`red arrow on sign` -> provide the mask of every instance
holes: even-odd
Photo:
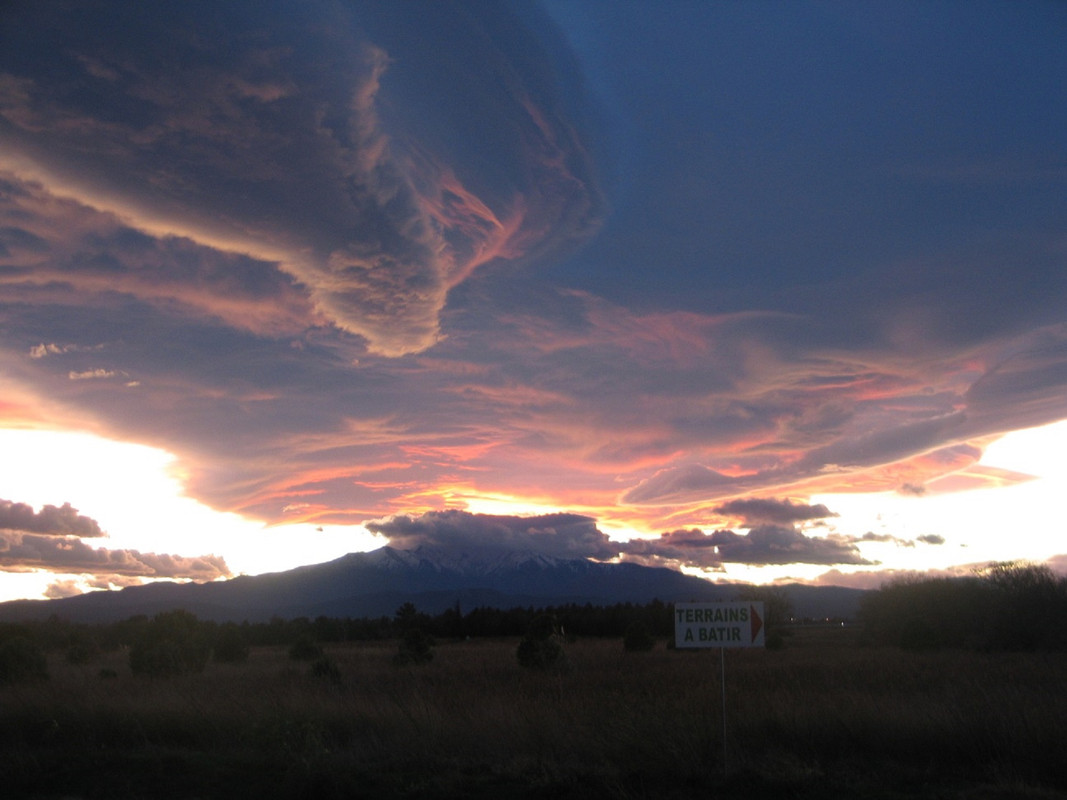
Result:
[[[754,606],[750,606],[750,611],[752,619],[752,641],[755,641],[763,625],[763,621],[758,614]]]

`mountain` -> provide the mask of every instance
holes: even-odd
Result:
[[[655,598],[665,601],[715,601],[736,599],[738,585],[717,584],[672,570],[627,563],[600,563],[582,559],[559,559],[532,552],[475,552],[432,549],[398,550],[387,546],[371,552],[349,554],[332,561],[281,572],[201,584],[164,582],[51,600],[24,600],[0,604],[0,621],[43,619],[53,615],[74,622],[106,622],[182,608],[203,619],[260,622],[275,617],[390,617],[402,603],[411,602],[424,613],[437,614],[459,603],[462,608],[560,605],[570,603],[602,605],[623,602],[645,603]],[[795,586],[785,588],[799,617],[854,617],[863,591],[835,587]]]

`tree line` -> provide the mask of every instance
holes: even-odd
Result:
[[[1015,562],[992,563],[967,577],[947,578],[912,577],[895,581],[864,597],[861,603],[860,618],[869,641],[913,649],[959,648],[983,651],[1067,650],[1067,577],[1058,576],[1047,566]]]
[[[210,659],[234,662],[244,660],[252,647],[286,646],[296,658],[321,656],[321,645],[361,641],[400,640],[398,663],[429,661],[435,640],[523,637],[536,643],[525,645],[534,661],[543,658],[542,650],[565,638],[602,637],[623,638],[627,650],[649,649],[658,640],[674,641],[673,604],[656,599],[648,603],[572,604],[542,607],[476,608],[464,612],[458,603],[435,616],[418,611],[412,603],[404,603],[391,618],[274,618],[266,622],[221,623],[200,619],[182,609],[110,623],[73,623],[54,616],[44,621],[0,624],[0,683],[44,675],[47,652],[62,652],[70,663],[90,663],[100,651],[128,649],[131,670],[155,675],[201,670]],[[1067,578],[1055,575],[1048,567],[1014,562],[994,563],[965,578],[916,577],[898,580],[866,595],[861,604],[860,617],[866,642],[912,649],[953,648],[1024,651],[1067,649]],[[792,606],[782,588],[740,586],[738,599],[763,601],[768,648],[782,647],[792,619]]]

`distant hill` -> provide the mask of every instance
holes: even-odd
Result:
[[[24,600],[0,604],[0,621],[44,619],[52,615],[73,622],[109,622],[181,608],[205,620],[263,622],[271,618],[362,617],[392,616],[398,606],[409,601],[424,613],[437,614],[459,603],[462,608],[560,605],[568,603],[603,605],[624,602],[644,603],[656,598],[666,602],[735,599],[739,585],[718,584],[673,570],[627,563],[607,564],[581,559],[557,559],[533,552],[475,553],[428,549],[398,550],[387,546],[371,552],[349,554],[329,562],[281,572],[208,583],[159,583],[50,600]],[[799,617],[855,617],[863,591],[838,587],[784,586]]]

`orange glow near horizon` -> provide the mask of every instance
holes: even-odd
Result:
[[[386,543],[359,525],[314,524],[315,514],[339,516],[338,509],[294,509],[295,523],[270,524],[214,510],[185,495],[175,456],[153,447],[107,440],[91,434],[21,428],[0,430],[0,447],[7,456],[0,466],[0,482],[11,499],[37,506],[68,503],[100,523],[109,537],[89,542],[95,546],[191,556],[214,554],[224,557],[234,574],[282,570]],[[971,482],[967,491],[932,492],[927,496],[907,496],[894,493],[831,492],[807,496],[810,504],[823,503],[838,516],[825,521],[824,533],[861,537],[867,532],[891,534],[894,541],[861,543],[865,557],[881,563],[873,567],[838,568],[840,575],[880,574],[886,570],[950,569],[955,565],[1015,558],[1041,560],[1057,554],[1057,542],[1045,532],[1044,522],[1059,505],[1059,489],[1067,473],[1055,454],[1067,447],[1067,421],[1007,435],[989,445],[981,463],[961,470],[961,475],[992,475],[996,480]],[[576,492],[563,503],[546,495],[519,495],[463,483],[405,492],[401,501],[390,501],[377,516],[461,507],[476,514],[529,516],[563,511],[590,515],[610,538],[619,539],[657,537],[673,517],[674,529],[706,526],[712,519],[707,510],[623,507],[578,502]],[[792,578],[814,581],[831,569],[817,564],[757,567],[729,564],[716,577],[768,581]],[[30,578],[0,573],[0,597],[25,596]],[[925,535],[943,536],[943,545],[899,545]],[[61,576],[38,572],[39,591]]]

